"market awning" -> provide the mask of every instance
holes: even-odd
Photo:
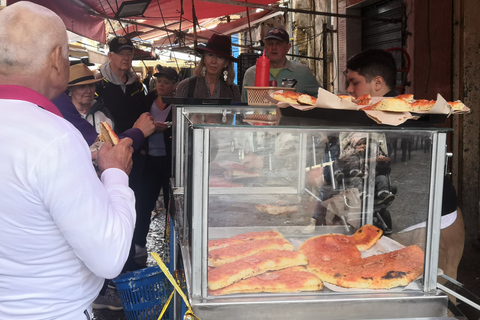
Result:
[[[83,8],[73,4],[71,1],[45,0],[29,0],[32,2],[48,8],[55,12],[63,21],[67,29],[75,33],[90,39],[105,43],[106,35],[104,19],[96,16],[91,15]],[[7,0],[7,5],[10,5],[21,0]]]
[[[216,27],[212,29],[208,29],[197,32],[196,36],[197,36],[199,42],[204,42],[210,38],[214,33],[219,34],[230,35],[241,32],[248,28],[249,25],[254,26],[264,21],[284,13],[279,12],[261,11],[253,14],[248,17],[246,17],[227,23],[220,24]],[[177,36],[177,35],[163,31],[158,31],[155,38],[154,45],[158,48],[169,46],[170,42],[174,42]],[[194,40],[193,35],[185,37],[185,45],[188,46],[192,44]],[[170,41],[167,37],[170,36]]]
[[[166,35],[166,30],[175,30],[179,31],[186,30],[192,27],[195,20],[200,24],[208,20],[245,11],[245,7],[220,3],[214,3],[198,0],[152,0],[143,16],[127,17],[136,27],[129,26],[123,33],[136,33],[140,35],[142,40],[156,39],[162,31],[160,27]],[[60,16],[69,30],[85,37],[106,44],[105,18],[114,18],[118,9],[125,0],[29,0],[51,9]],[[276,2],[275,0],[248,0],[249,4],[253,3],[266,5]],[[7,0],[7,5],[14,3],[21,0]],[[192,6],[196,10],[193,14]]]

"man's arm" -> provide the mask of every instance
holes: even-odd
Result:
[[[105,149],[100,153],[99,158],[103,171],[100,181],[91,163],[90,156],[90,151],[82,136],[75,132],[71,131],[54,140],[49,147],[49,151],[41,154],[32,170],[34,181],[38,181],[38,192],[42,193],[45,206],[50,213],[58,227],[76,254],[94,274],[100,277],[107,278],[113,278],[119,274],[128,256],[136,218],[135,209],[135,198],[133,192],[128,186],[128,173],[131,167],[131,157],[132,151],[130,139],[124,139],[116,146]]]

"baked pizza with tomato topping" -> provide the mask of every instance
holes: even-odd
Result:
[[[370,94],[366,94],[359,96],[354,102],[358,105],[370,105],[372,101],[371,102],[371,98]]]
[[[411,110],[412,111],[414,112],[419,111],[428,111],[435,105],[436,101],[434,100],[419,99],[414,102],[410,104]]]
[[[209,290],[208,293],[212,295],[222,295],[238,293],[258,293],[265,292],[272,293],[291,292],[314,291],[318,291],[323,289],[323,283],[317,276],[310,272],[303,266],[296,266],[294,267],[286,268],[281,270],[263,273],[263,274],[240,281],[219,290]]]
[[[414,95],[412,94],[400,94],[402,95],[397,95],[396,97],[397,99],[401,99],[407,101],[409,103],[411,103],[415,101],[414,99]]]
[[[300,247],[298,251],[305,254],[309,262],[307,268],[325,282],[343,287],[350,288],[389,289],[394,287],[407,285],[421,275],[423,271],[424,253],[418,246],[412,246],[383,254],[362,258],[360,250],[365,250],[372,247],[381,237],[381,231],[376,231],[374,226],[366,225],[360,229],[352,236],[336,234],[330,234],[313,237],[305,241]]]
[[[208,288],[211,290],[217,290],[228,286],[241,280],[256,276],[267,272],[279,270],[294,266],[307,265],[308,261],[304,254],[296,251],[278,250],[266,250],[250,256],[245,257],[217,268],[215,268],[208,272]]]
[[[293,91],[284,91],[283,93],[277,92],[274,93],[273,96],[274,99],[279,101],[286,102],[293,104],[298,104],[297,98],[301,95],[301,93]]]
[[[208,257],[209,265],[215,267],[219,267],[226,264],[263,251],[276,249],[277,250],[283,250],[294,251],[295,249],[293,245],[289,241],[282,237],[283,238],[270,239],[270,238],[259,240],[254,240],[233,244],[225,248],[221,248],[210,250]]]
[[[362,110],[376,110],[381,111],[402,112],[408,112],[412,109],[410,109],[410,104],[406,101],[402,99],[394,98],[385,98],[372,105],[365,107],[362,108]]]
[[[311,96],[307,94],[301,94],[297,99],[298,103],[307,105],[311,105],[315,106],[316,104],[317,99],[316,98]]]
[[[253,232],[245,233],[230,237],[229,238],[213,239],[209,241],[209,251],[214,249],[223,248],[227,247],[231,245],[253,240],[273,239],[280,238],[284,238],[282,234],[276,231],[261,231],[257,232]]]
[[[448,102],[448,103],[452,108],[452,109],[456,111],[463,110],[465,106],[461,101],[457,100],[458,101]]]

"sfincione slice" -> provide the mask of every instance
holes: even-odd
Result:
[[[268,239],[283,238],[282,234],[276,231],[260,231],[258,232],[253,232],[245,233],[233,236],[228,238],[214,239],[210,240],[208,245],[209,251],[214,249],[223,248],[227,247],[233,244],[241,243],[246,241]]]
[[[424,253],[417,245],[412,245],[398,250],[378,255],[374,255],[366,258],[355,261],[355,263],[343,264],[339,263],[332,265],[317,268],[314,270],[309,269],[325,282],[348,288],[373,289],[389,289],[400,286],[406,286],[412,281],[416,279],[423,273]]]
[[[219,267],[240,259],[263,251],[276,249],[277,250],[286,250],[291,251],[295,250],[294,246],[289,241],[282,237],[283,238],[270,239],[252,240],[230,245],[229,247],[214,249],[209,251],[209,266]]]
[[[411,110],[411,111],[415,112],[416,111],[428,111],[435,105],[436,101],[434,100],[419,99],[410,104]]]
[[[296,266],[275,271],[267,272],[232,284],[224,288],[217,290],[209,290],[208,294],[215,295],[222,295],[240,293],[260,293],[264,292],[273,293],[291,292],[314,291],[319,291],[323,289],[323,282],[315,275],[302,266]]]
[[[290,267],[302,265],[307,265],[308,261],[304,254],[296,251],[276,250],[268,250],[246,257],[213,269],[208,272],[208,288],[211,290],[217,290],[228,286],[238,281],[262,274],[266,272],[278,270]]]
[[[385,98],[372,105],[362,108],[362,110],[375,110],[380,111],[401,112],[408,112],[411,110],[410,105],[408,102],[402,99],[394,98]]]
[[[370,224],[366,224],[359,229],[352,235],[355,245],[360,251],[364,251],[369,249],[376,244],[383,234],[382,230],[375,226]]]

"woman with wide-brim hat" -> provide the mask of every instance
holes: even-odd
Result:
[[[100,133],[100,122],[108,122],[112,128],[115,128],[109,112],[100,101],[95,100],[95,84],[103,80],[103,77],[95,78],[94,72],[89,69],[87,65],[80,63],[70,66],[70,76],[68,86],[70,92],[69,95],[75,107],[82,117],[95,127],[97,133]]]
[[[233,64],[237,59],[232,56],[231,36],[213,34],[205,46],[199,46],[194,49],[201,54],[201,59],[195,70],[195,75],[180,82],[177,87],[176,97],[200,98],[204,99],[213,98],[230,98],[234,101],[241,101],[239,87],[233,83],[235,76]]]

